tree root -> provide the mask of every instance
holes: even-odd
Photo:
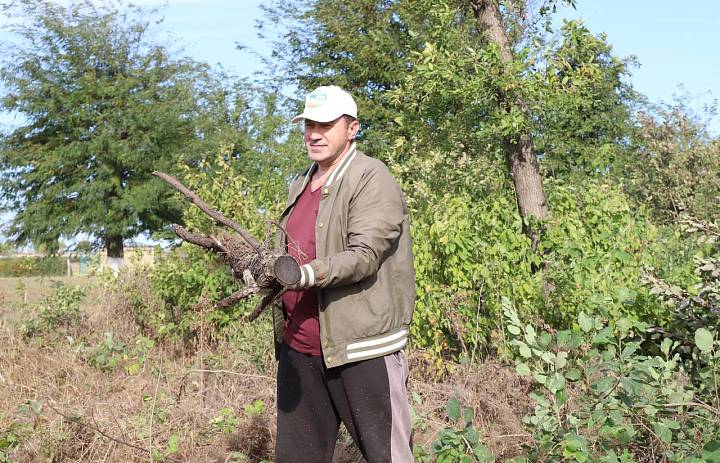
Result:
[[[215,221],[233,230],[235,233],[224,233],[217,236],[208,236],[191,232],[176,224],[172,224],[172,229],[178,237],[185,241],[220,255],[224,262],[229,266],[234,277],[245,282],[245,287],[214,303],[214,308],[225,309],[254,294],[258,293],[263,295],[255,309],[246,317],[246,321],[253,321],[271,304],[285,292],[285,287],[297,283],[300,279],[300,269],[294,258],[287,254],[272,250],[267,241],[262,243],[242,226],[211,207],[196,194],[170,175],[156,171],[152,173],[174,188]],[[283,230],[278,224],[271,222],[277,227]]]

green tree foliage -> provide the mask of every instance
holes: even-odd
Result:
[[[625,183],[628,193],[639,202],[650,206],[656,218],[662,223],[678,223],[686,215],[705,221],[715,221],[720,214],[720,140],[709,135],[703,124],[681,100],[672,107],[664,107],[639,113],[634,133],[632,155],[627,164],[628,179]]]
[[[9,231],[17,242],[55,246],[59,237],[86,233],[98,239],[107,249],[110,257],[122,257],[122,240],[144,232],[158,230],[180,219],[180,207],[175,197],[161,182],[150,175],[153,170],[176,171],[178,165],[192,161],[184,152],[197,135],[194,119],[199,110],[196,83],[203,69],[189,61],[176,59],[166,48],[152,42],[150,26],[141,9],[98,7],[89,2],[78,2],[65,7],[50,1],[28,1],[17,2],[11,12],[17,16],[13,28],[20,40],[14,47],[6,44],[0,76],[7,90],[1,102],[4,109],[19,114],[27,122],[6,136],[0,158],[4,207],[16,213]]]
[[[542,51],[542,58],[537,61],[538,71],[533,76],[540,91],[535,101],[538,117],[535,140],[539,155],[543,157],[544,170],[554,176],[573,174],[605,174],[623,160],[631,130],[630,103],[637,99],[634,91],[623,80],[628,77],[629,68],[633,63],[632,59],[621,59],[612,53],[612,48],[604,35],[595,36],[581,23],[566,20],[560,30],[560,38],[557,44],[553,43]]]

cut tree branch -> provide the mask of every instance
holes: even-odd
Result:
[[[216,252],[227,252],[223,245],[215,239],[187,231],[179,225],[173,223],[172,228],[176,235],[184,241],[189,242],[198,246],[213,250]]]
[[[216,302],[214,308],[225,309],[251,295],[258,293],[264,294],[261,301],[246,318],[249,322],[256,319],[264,309],[284,293],[284,287],[297,283],[300,279],[300,269],[298,263],[290,255],[272,250],[266,242],[262,243],[242,226],[211,207],[196,194],[170,175],[156,171],[152,174],[157,176],[187,198],[202,211],[217,222],[230,228],[240,236],[224,234],[207,236],[189,231],[179,225],[173,224],[172,229],[182,240],[219,254],[232,271],[233,276],[244,281],[245,287]],[[275,224],[281,231],[281,225]]]
[[[250,233],[237,223],[232,220],[227,218],[220,212],[212,208],[206,203],[196,194],[173,177],[167,174],[155,170],[152,174],[160,178],[188,198],[194,204],[209,216],[218,222],[229,227],[235,231],[251,246],[257,251],[260,252],[260,242],[251,235]]]

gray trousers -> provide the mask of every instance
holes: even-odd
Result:
[[[407,362],[402,351],[382,357],[357,362],[327,369],[321,357],[316,357],[297,352],[285,345],[280,348],[277,380],[277,434],[275,454],[276,463],[303,462],[331,463],[339,430],[339,425],[342,421],[367,461],[371,463],[404,463],[413,461],[411,446],[411,427],[406,390],[408,374]]]

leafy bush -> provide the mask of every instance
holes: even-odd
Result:
[[[22,334],[28,337],[40,335],[55,335],[61,331],[66,331],[81,320],[80,303],[86,294],[81,288],[61,286],[51,295],[43,301],[33,305],[23,307],[19,328]]]
[[[528,455],[530,461],[583,461],[626,462],[642,461],[648,453],[663,461],[719,461],[720,433],[716,423],[720,415],[720,398],[716,387],[720,368],[720,343],[710,331],[703,329],[696,331],[697,360],[707,365],[700,376],[689,378],[679,354],[675,350],[679,344],[667,338],[660,343],[659,355],[643,355],[643,345],[648,325],[625,317],[609,323],[581,311],[574,328],[553,333],[537,330],[530,324],[523,323],[508,299],[503,299],[503,314],[510,342],[517,359],[517,372],[534,378],[535,389],[531,396],[536,402],[534,411],[524,419],[535,440],[535,444]]]
[[[145,309],[140,303],[137,307],[139,316],[155,334],[158,339],[164,338],[187,341],[195,339],[200,328],[200,310],[199,306],[201,295],[209,301],[214,301],[229,295],[238,287],[238,283],[233,280],[228,270],[218,262],[217,258],[203,250],[188,245],[173,251],[158,262],[151,271],[150,280],[154,292],[163,302],[163,308],[159,311]],[[246,304],[239,304],[224,311],[208,310],[205,316],[206,328],[215,332],[221,331],[230,321],[239,317],[246,308]]]
[[[13,463],[17,460],[11,459],[10,452],[32,433],[32,425],[28,423],[21,423],[14,421],[3,429],[0,429],[0,463]]]
[[[67,272],[67,266],[66,259],[60,256],[45,256],[43,257],[6,257],[0,258],[0,277],[20,277],[43,276],[64,276]]]
[[[452,463],[491,462],[495,460],[488,448],[480,442],[480,437],[473,425],[473,409],[469,407],[462,408],[457,399],[450,399],[446,405],[446,416],[456,425],[452,427],[446,427],[439,432],[437,440],[432,444],[432,453],[436,458],[436,463]],[[428,458],[421,461],[430,461]]]
[[[720,236],[720,228],[713,224],[686,218],[686,232],[690,233],[690,237],[704,245],[702,251],[693,257],[691,278],[686,281],[677,281],[659,276],[656,268],[648,268],[643,276],[643,281],[650,290],[651,294],[655,295],[666,305],[671,308],[670,316],[658,331],[665,335],[679,341],[687,352],[693,345],[693,336],[697,329],[709,326],[718,326],[720,322],[720,249],[717,245],[717,241]]]
[[[211,420],[211,424],[214,429],[222,433],[227,434],[234,432],[238,428],[239,421],[233,409],[228,407],[225,407],[219,411],[218,415]]]
[[[525,236],[511,196],[490,192],[482,199],[466,194],[453,195],[426,205],[412,217],[417,287],[417,304],[412,329],[414,342],[437,358],[449,354],[472,354],[472,350],[491,351],[501,345],[501,295],[511,297],[527,317],[542,319],[554,327],[567,328],[581,311],[614,319],[629,316],[654,324],[660,324],[669,318],[671,310],[656,299],[641,280],[645,267],[654,263],[663,263],[663,246],[675,238],[662,235],[641,210],[632,210],[622,190],[601,180],[590,178],[578,185],[550,184],[549,193],[553,206],[552,216],[545,224],[545,232],[537,250],[533,251],[530,240]],[[685,268],[680,275],[693,272],[690,268]]]
[[[135,340],[134,344],[130,347],[123,341],[114,337],[112,333],[106,332],[102,341],[94,345],[88,345],[82,342],[74,349],[84,360],[94,367],[105,372],[113,371],[117,368],[122,367],[128,374],[133,375],[138,373],[144,365],[148,355],[155,345],[154,341],[142,336]]]
[[[616,319],[628,315],[652,323],[667,317],[667,310],[651,296],[641,280],[644,266],[651,265],[657,260],[656,253],[667,244],[643,209],[634,209],[623,192],[606,180],[589,178],[575,184],[553,183],[548,191],[553,217],[549,219],[546,232],[538,248],[546,263],[544,305],[540,312],[541,317],[553,326],[568,327],[581,311]],[[516,298],[510,293],[505,293],[509,297]]]

